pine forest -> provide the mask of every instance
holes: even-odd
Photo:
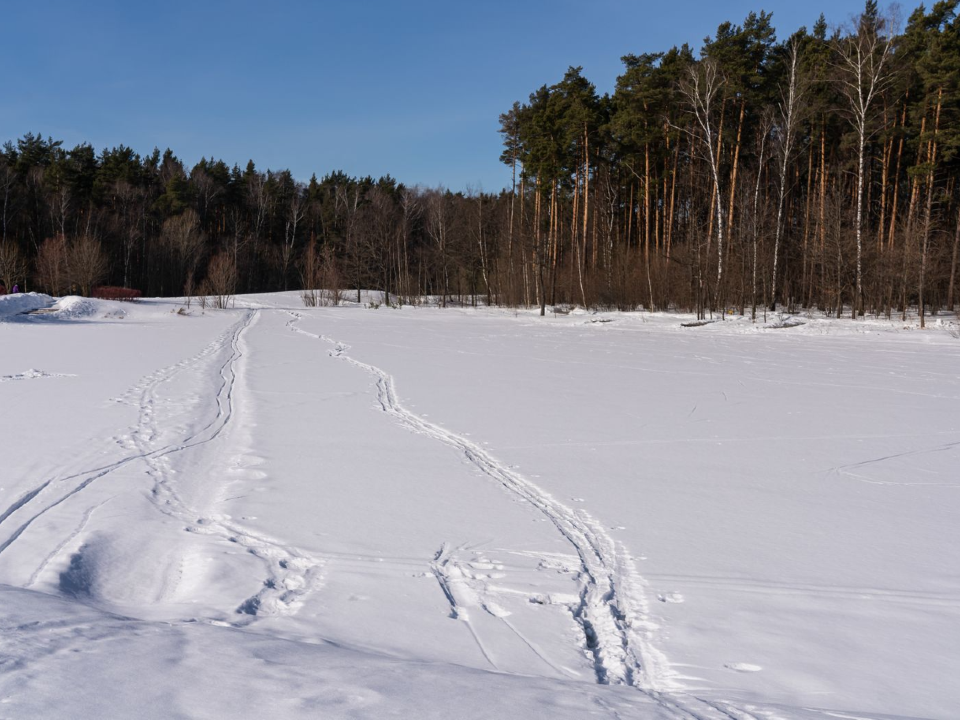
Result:
[[[122,145],[99,152],[87,143],[68,149],[59,141],[29,132],[0,151],[0,285],[48,292],[90,294],[102,286],[134,289],[147,296],[191,296],[301,289],[308,305],[348,299],[361,288],[381,290],[387,303],[416,303],[429,296],[442,305],[470,303],[547,308],[673,309],[753,315],[777,308],[851,316],[917,313],[924,318],[956,307],[960,209],[960,28],[956,0],[943,0],[901,19],[870,1],[856,20],[835,30],[822,17],[812,26],[780,37],[764,11],[719,26],[698,50],[685,46],[624,56],[613,94],[600,94],[579,67],[571,67],[558,81],[537,88],[498,117],[506,188],[496,193],[406,186],[390,176],[357,178],[336,171],[301,182],[290,173],[203,159],[190,169],[169,150],[142,156]]]

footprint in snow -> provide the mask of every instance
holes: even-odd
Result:
[[[576,497],[574,497],[570,499],[572,500],[572,501],[580,503],[585,502],[584,498]]]
[[[684,598],[682,594],[675,592],[672,592],[664,594],[658,594],[658,601],[666,603],[675,603],[679,604],[684,602]]]
[[[761,666],[749,663],[725,663],[724,667],[733,671],[743,673],[751,673],[763,670]]]

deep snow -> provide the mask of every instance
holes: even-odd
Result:
[[[923,332],[914,323],[769,317],[764,324],[736,318],[694,327],[679,314],[536,314],[496,310],[350,307],[304,309],[296,293],[240,297],[232,310],[179,313],[175,300],[133,304],[31,295],[0,297],[0,717],[381,717],[952,718],[960,704],[960,472],[960,347],[955,319],[940,318]]]

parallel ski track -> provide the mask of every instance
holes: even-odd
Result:
[[[467,613],[459,605],[448,575],[447,566],[450,559],[449,547],[445,544],[435,556],[431,566],[432,571],[451,608],[451,618],[461,620],[465,623],[481,653],[493,669],[498,671],[499,668],[470,621]]]
[[[51,510],[77,494],[97,480],[133,462],[150,457],[160,457],[184,450],[210,440],[201,436],[216,425],[221,418],[223,409],[219,401],[218,391],[218,413],[208,423],[179,441],[150,451],[139,448],[137,452],[105,465],[76,472],[64,477],[49,478],[17,500],[0,515],[0,525],[43,493],[52,485],[83,478],[81,482],[41,509],[19,526],[0,546],[0,554],[7,550],[34,522]],[[246,313],[243,318],[222,334],[198,354],[179,363],[159,371],[148,377],[144,384],[143,395],[174,377],[182,371],[223,350],[226,346],[235,344],[241,333],[250,323],[255,313]],[[221,376],[225,367],[232,364],[234,359],[231,355],[220,367]],[[140,418],[137,424],[142,423],[145,406],[141,401],[139,405]],[[214,436],[220,432],[216,429]]]
[[[573,546],[580,561],[580,602],[574,613],[575,621],[581,626],[587,646],[592,655],[597,683],[634,686],[676,717],[698,720],[751,720],[750,716],[740,711],[723,709],[670,687],[670,670],[665,658],[644,635],[646,610],[645,601],[636,588],[641,581],[626,554],[598,524],[584,512],[568,508],[542,489],[496,459],[475,443],[406,409],[398,398],[393,377],[381,369],[347,355],[350,347],[327,336],[308,332],[296,326],[304,315],[288,310],[291,317],[286,326],[294,332],[333,345],[328,355],[366,371],[376,380],[378,402],[381,410],[407,429],[434,439],[457,450],[473,465],[509,492],[525,500],[544,515]]]
[[[465,546],[451,549],[448,543],[444,543],[431,562],[431,570],[451,608],[451,617],[462,621],[466,624],[481,652],[495,670],[499,669],[471,623],[471,618],[466,608],[461,605],[461,600],[455,587],[467,588],[469,604],[475,604],[487,614],[504,625],[546,665],[559,675],[575,678],[579,676],[556,664],[529,638],[509,620],[506,612],[489,598],[497,593],[484,582],[464,571],[456,556]]]
[[[149,498],[162,513],[188,524],[186,529],[197,534],[212,535],[239,545],[262,561],[267,567],[268,575],[258,592],[241,602],[235,612],[243,618],[230,624],[238,626],[248,625],[261,615],[292,614],[300,608],[306,595],[317,587],[323,562],[276,539],[257,533],[222,516],[198,517],[198,513],[186,504],[169,481],[169,472],[162,461],[174,453],[149,453],[147,443],[158,432],[151,413],[142,412],[133,440],[141,451],[155,484]],[[205,429],[211,430],[209,436],[181,448],[186,449],[209,443],[220,437],[234,417],[234,395],[237,379],[236,364],[242,357],[241,334],[260,311],[256,310],[247,314],[245,325],[231,339],[231,356],[219,369],[221,381],[216,393],[217,415]],[[139,405],[142,409],[153,406],[157,401],[157,384],[150,384],[145,389]]]
[[[259,591],[239,604],[235,612],[243,618],[232,624],[246,625],[265,614],[289,614],[299,608],[305,595],[316,586],[321,562],[272,538],[257,534],[223,517],[198,518],[197,513],[187,506],[171,486],[161,461],[181,452],[208,444],[219,438],[233,419],[237,361],[244,355],[240,346],[242,336],[260,311],[255,310],[244,313],[243,317],[198,354],[149,376],[121,400],[135,403],[139,410],[138,424],[132,435],[137,452],[106,465],[60,478],[48,479],[19,499],[0,516],[1,523],[39,496],[53,484],[83,478],[81,482],[36,512],[18,527],[0,546],[0,553],[4,552],[35,522],[53,509],[79,493],[95,481],[135,461],[144,460],[155,485],[149,497],[162,513],[188,524],[188,529],[199,534],[215,535],[243,547],[266,564],[269,574]],[[206,423],[175,442],[151,449],[151,443],[159,433],[150,409],[157,405],[159,388],[183,372],[207,359],[225,353],[225,357],[217,369],[220,380],[215,392],[216,412]],[[47,556],[31,577],[31,584],[83,528],[89,518],[89,509],[78,529]]]

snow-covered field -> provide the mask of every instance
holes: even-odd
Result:
[[[956,718],[960,713],[960,351],[956,319],[935,320],[922,332],[912,323],[769,317],[765,325],[737,319],[688,328],[688,315],[576,314],[541,317],[525,312],[420,308],[303,308],[296,293],[238,297],[232,310],[181,313],[172,299],[128,304],[34,295],[0,297],[0,718],[324,717],[403,718]]]

